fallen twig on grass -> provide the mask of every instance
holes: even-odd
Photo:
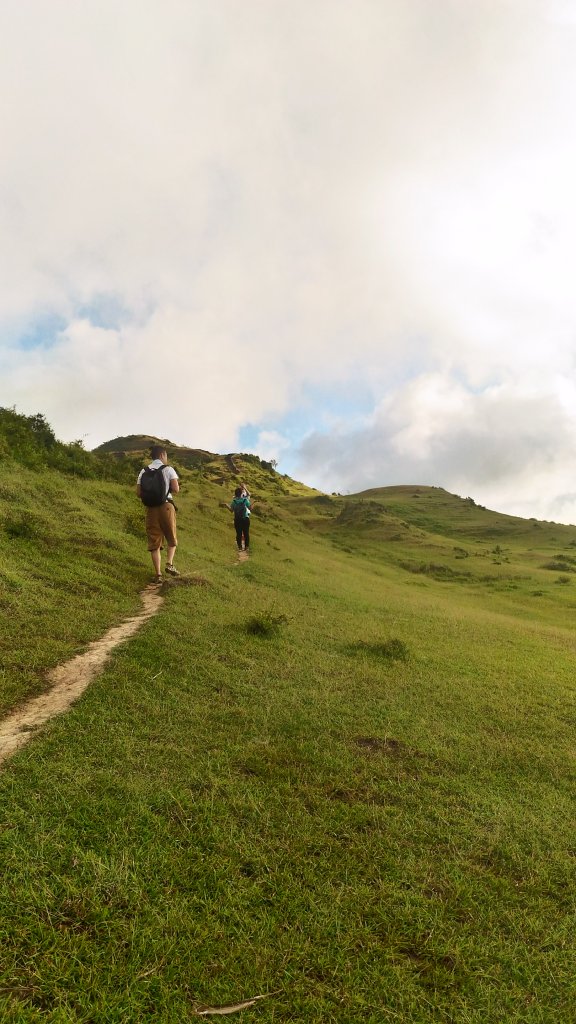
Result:
[[[194,1011],[195,1015],[199,1016],[218,1015],[226,1015],[235,1013],[248,1008],[254,1005],[258,1001],[268,997],[271,993],[266,993],[252,998],[242,1002],[226,1006],[216,1007],[208,1007],[201,1010]]]

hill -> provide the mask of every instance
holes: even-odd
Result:
[[[0,771],[1,919],[0,1014],[7,1024],[48,1020],[118,1022],[190,1020],[205,1007],[222,1008],[259,994],[267,997],[241,1013],[242,1021],[357,1024],[399,1020],[411,1024],[565,1024],[573,1010],[574,765],[576,528],[506,517],[439,488],[389,487],[346,496],[321,494],[277,474],[254,456],[221,456],[168,446],[183,479],[178,512],[182,580],[165,582],[163,610],[112,657],[105,670],[68,714],[45,728]],[[88,453],[84,477],[52,466],[24,422],[23,455],[12,445],[0,465],[0,604],[2,612],[0,700],[4,713],[46,686],[46,671],[135,610],[151,574],[133,476],[148,446]],[[236,479],[245,475],[256,499],[251,560],[237,562],[230,516],[221,504]]]
[[[315,495],[319,492],[276,472],[273,465],[253,454],[232,454],[220,455],[200,449],[177,445],[165,439],[161,439],[148,435],[131,435],[108,441],[94,449],[95,454],[111,456],[118,460],[124,460],[128,455],[139,457],[144,464],[149,460],[150,447],[156,444],[163,444],[168,451],[171,463],[180,472],[184,469],[195,472],[198,484],[205,482],[229,489],[245,479],[250,479],[251,485],[269,494],[280,495]]]

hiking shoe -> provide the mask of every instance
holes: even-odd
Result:
[[[180,572],[171,564],[167,563],[165,567],[165,572],[170,575],[175,577],[180,575]]]
[[[153,583],[155,584],[159,584],[163,583],[163,578],[161,574],[159,574],[154,577]]]

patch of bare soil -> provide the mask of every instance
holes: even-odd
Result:
[[[135,634],[144,623],[158,612],[163,600],[158,588],[150,586],[141,591],[143,609],[139,614],[127,619],[119,625],[110,629],[104,636],[89,645],[86,651],[52,670],[47,678],[52,687],[45,693],[29,701],[0,722],[0,763],[8,758],[34,736],[36,730],[51,718],[63,713],[74,703],[103,668],[105,661],[114,648]]]

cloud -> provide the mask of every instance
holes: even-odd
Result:
[[[576,425],[558,394],[527,390],[521,385],[496,385],[477,392],[439,373],[420,376],[384,400],[360,430],[335,434],[312,433],[302,444],[300,453],[302,475],[341,492],[360,491],[377,485],[412,484],[441,486],[494,508],[506,508],[511,514],[546,517],[553,508],[560,519],[576,522],[576,498],[570,489],[576,473]]]
[[[576,225],[573,34],[568,6],[555,0],[435,0],[318,0],[287,3],[169,0],[161,5],[107,0],[25,0],[0,9],[0,26],[6,57],[0,68],[0,110],[4,157],[0,171],[0,256],[4,288],[0,300],[0,403],[45,414],[65,440],[86,435],[88,445],[139,429],[200,447],[233,450],[245,425],[291,438],[309,394],[339,395],[356,388],[369,398],[373,411],[367,430],[376,430],[413,389],[430,394],[431,379],[449,405],[462,387],[465,407],[486,420],[469,424],[466,436],[497,452],[503,424],[494,411],[499,400],[515,418],[509,471],[531,497],[516,439],[528,433],[539,451],[533,417],[542,415],[546,437],[554,420],[572,437],[574,414],[568,399],[574,368],[575,295],[570,278]],[[479,464],[445,443],[446,427],[429,401],[416,435],[427,434],[437,470],[466,484],[467,466]],[[354,429],[345,410],[333,436],[343,441]],[[534,467],[532,497],[539,500],[545,456]],[[304,466],[312,467],[315,438],[306,442]],[[334,483],[347,477],[344,463],[334,466]],[[318,406],[316,435],[326,420],[326,410]]]
[[[285,451],[290,448],[290,441],[278,431],[270,431],[264,430],[259,432],[256,443],[254,447],[254,453],[258,455],[265,460],[278,462]]]

